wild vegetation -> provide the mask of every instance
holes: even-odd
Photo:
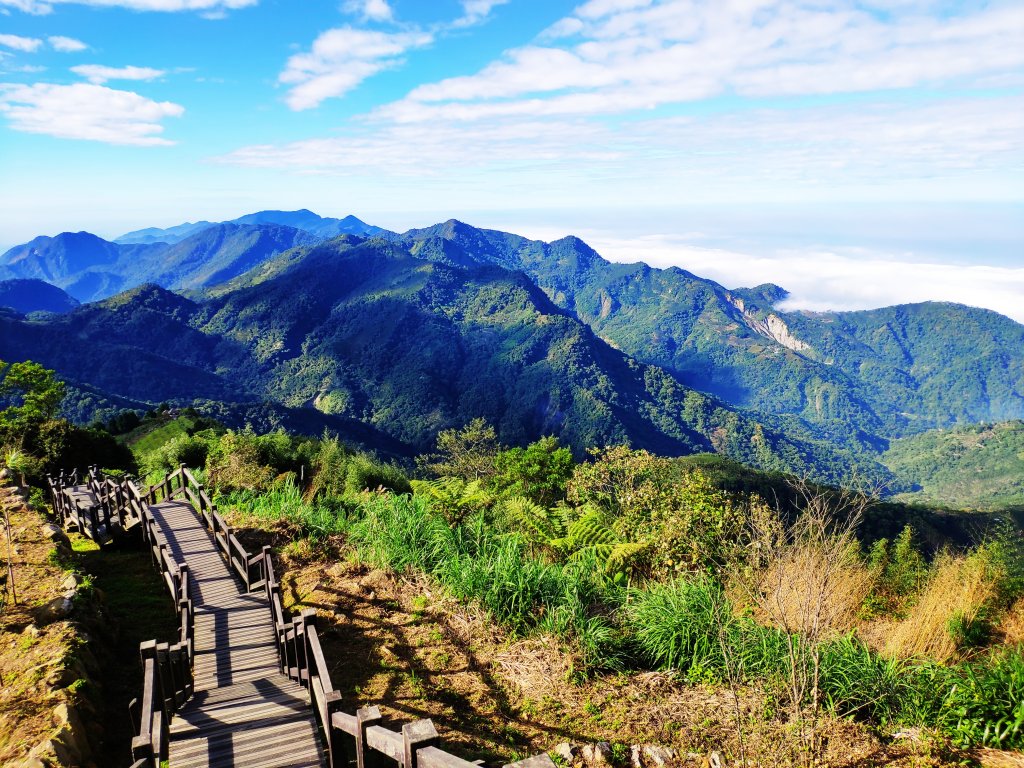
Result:
[[[370,447],[410,457],[428,450],[437,433],[483,415],[506,444],[521,445],[554,434],[580,460],[589,446],[627,444],[665,456],[714,451],[765,471],[786,471],[837,485],[855,475],[926,502],[943,499],[929,490],[940,479],[913,458],[928,446],[888,453],[895,440],[958,424],[1021,419],[1023,326],[994,313],[950,304],[924,304],[848,313],[789,313],[775,308],[786,292],[774,284],[731,290],[681,270],[608,262],[576,237],[545,243],[452,221],[399,235],[347,220],[327,220],[301,212],[267,212],[220,224],[204,223],[176,233],[145,232],[122,243],[108,243],[85,233],[38,239],[1,257],[0,270],[21,277],[48,275],[82,298],[104,298],[60,315],[0,310],[0,358],[38,360],[74,382],[64,413],[83,424],[125,408],[146,410],[161,399],[177,407],[197,406],[238,428],[250,421],[266,431],[285,410],[290,428],[318,435],[326,427]],[[964,490],[971,506],[991,508],[1021,501],[1020,490],[997,456]],[[178,242],[152,243],[165,234]],[[68,338],[90,351],[82,356]]]
[[[595,679],[664,670],[690,685],[730,692],[732,737],[725,747],[730,757],[742,761],[770,723],[787,760],[813,764],[825,753],[828,724],[847,719],[884,736],[919,727],[953,748],[1024,749],[1024,539],[1009,523],[988,528],[970,548],[926,546],[914,526],[905,524],[883,539],[878,532],[892,528],[892,505],[877,527],[869,495],[752,471],[715,455],[671,458],[623,446],[594,449],[580,461],[554,436],[509,448],[483,419],[439,433],[434,450],[405,467],[348,447],[329,433],[317,439],[285,433],[227,429],[195,412],[122,415],[106,424],[135,453],[117,468],[155,477],[183,462],[193,466],[244,537],[268,537],[293,556],[321,561],[348,558],[394,573],[416,577],[453,600],[475,607],[512,638],[552,637],[567,660],[566,683],[582,686]],[[45,368],[13,368],[7,391],[19,398],[2,416],[27,446],[46,446],[32,436],[59,403],[59,384]],[[47,461],[69,460],[68,453],[52,455]]]
[[[435,451],[419,460],[420,479],[407,480],[404,470],[350,450],[331,437],[316,441],[284,435],[208,431],[189,438],[206,444],[206,479],[220,490],[219,502],[240,526],[271,531],[293,551],[331,559],[347,552],[370,565],[399,573],[421,574],[454,598],[477,606],[512,635],[559,637],[577,678],[649,669],[669,669],[692,683],[758,691],[766,708],[791,725],[792,757],[810,760],[822,750],[822,723],[847,717],[888,734],[909,726],[922,726],[957,746],[1024,750],[1024,652],[1018,620],[1024,593],[1024,549],[1018,529],[991,529],[973,549],[925,552],[910,525],[891,540],[870,537],[870,497],[791,481],[781,510],[750,489],[749,471],[717,461],[666,458],[624,447],[597,450],[580,463],[552,437],[519,448],[504,448],[487,424],[477,419],[461,429],[441,432]],[[178,437],[147,455],[166,456],[167,467],[181,457]],[[756,726],[737,715],[734,727],[743,732]],[[231,455],[231,473],[224,472],[224,455]],[[762,489],[780,480],[761,476]],[[298,483],[298,461],[307,480]]]

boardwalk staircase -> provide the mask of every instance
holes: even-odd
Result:
[[[107,477],[93,468],[81,484],[76,473],[49,479],[53,507],[63,524],[104,545],[140,531],[177,611],[179,630],[173,642],[148,641],[139,646],[144,679],[142,694],[130,707],[134,728],[131,768],[304,768],[318,766],[338,768],[479,768],[479,762],[466,761],[439,749],[439,735],[429,719],[407,723],[397,732],[384,727],[377,706],[361,707],[353,715],[343,711],[344,699],[332,684],[317,630],[316,611],[307,608],[295,616],[285,609],[269,546],[254,555],[247,552],[188,468],[183,465],[155,485],[140,488],[132,479]],[[540,754],[504,768],[554,768],[550,757]]]

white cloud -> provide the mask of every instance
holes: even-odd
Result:
[[[0,84],[0,113],[7,118],[13,130],[65,138],[98,141],[112,144],[146,146],[169,145],[175,143],[162,137],[164,118],[182,116],[185,108],[170,102],[156,102],[133,92],[117,90],[98,85],[82,83],[71,85],[39,83],[32,85]]]
[[[39,0],[0,0],[0,5],[11,7],[22,12],[37,15],[45,15],[52,12],[52,6],[47,2]],[[9,13],[5,7],[3,11],[6,16]]]
[[[139,11],[173,12],[186,11],[223,11],[249,7],[257,4],[259,0],[0,0],[0,5],[8,6],[27,13],[42,15],[52,12],[53,5],[63,3],[105,8],[110,7],[119,7]]]
[[[316,107],[325,99],[344,95],[364,80],[380,71],[397,65],[402,61],[401,56],[408,50],[429,45],[434,39],[431,33],[417,31],[388,33],[343,27],[326,31],[315,40],[310,51],[294,55],[288,61],[285,69],[279,77],[279,83],[291,86],[285,101],[292,110],[302,110]]]
[[[57,51],[71,53],[87,50],[88,46],[83,42],[74,38],[63,36],[49,36],[48,41],[52,48]]]
[[[81,76],[96,84],[103,84],[110,80],[148,81],[164,76],[166,71],[147,67],[129,66],[118,68],[100,65],[79,65],[70,68],[72,72]]]
[[[414,89],[405,100],[381,109],[381,116],[431,121],[438,115],[426,106],[461,104],[460,119],[488,119],[497,114],[584,114],[626,112],[688,102],[733,92],[752,98],[847,93],[969,82],[974,78],[998,76],[1024,67],[1024,5],[1003,4],[947,16],[927,14],[913,7],[881,16],[845,2],[829,6],[813,0],[664,0],[592,0],[544,32],[535,44],[513,49],[475,74],[451,78]]]
[[[31,38],[10,34],[0,34],[0,45],[4,46],[11,49],[26,52],[34,52],[41,46],[43,41],[37,38]]]
[[[878,102],[728,113],[699,118],[664,118],[630,122],[626,131],[606,122],[574,117],[543,118],[519,113],[502,119],[464,121],[450,112],[463,106],[433,107],[437,112],[433,123],[365,121],[340,137],[242,148],[222,159],[229,163],[300,170],[390,172],[405,176],[431,177],[446,168],[446,173],[533,176],[538,194],[551,193],[575,200],[583,206],[600,194],[620,196],[637,204],[667,204],[715,199],[771,199],[784,193],[805,199],[840,198],[852,188],[883,199],[898,184],[916,184],[934,193],[964,195],[996,175],[1024,167],[1024,100],[1018,97],[916,103]],[[1024,184],[1017,182],[1015,195],[1024,194]]]
[[[584,235],[584,239],[607,259],[625,262],[641,261],[660,267],[677,266],[730,288],[749,287],[769,282],[779,284],[791,294],[778,308],[786,310],[834,311],[872,309],[898,304],[928,301],[947,301],[988,308],[1024,324],[1024,268],[934,263],[910,258],[905,255],[851,250],[842,251],[809,249],[762,255],[698,247],[672,236],[652,236],[627,240]]]
[[[509,0],[462,0],[463,15],[455,20],[451,24],[451,28],[458,28],[472,26],[480,23],[486,20],[495,7],[506,4]]]
[[[363,19],[381,22],[393,20],[393,11],[387,0],[345,0],[344,9],[347,13],[360,15]]]

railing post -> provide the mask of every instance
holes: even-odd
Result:
[[[311,669],[312,653],[310,645],[310,628],[316,628],[316,610],[311,608],[305,608],[300,613],[300,620],[302,628],[302,662],[306,677],[303,685],[307,688],[312,689],[313,670]]]
[[[356,745],[356,758],[357,768],[378,768],[380,762],[372,751],[368,754],[368,749],[366,733],[368,728],[379,723],[383,719],[378,706],[370,706],[358,709],[356,714],[357,722]]]
[[[191,592],[190,586],[188,581],[190,570],[187,562],[176,563],[179,571],[178,593],[175,597],[176,602],[183,600],[188,600]]]
[[[430,746],[436,746],[439,742],[439,736],[430,719],[424,719],[403,725],[402,730],[404,753],[403,768],[417,768],[417,750]]]
[[[302,679],[303,664],[303,660],[300,655],[304,656],[303,650],[304,639],[300,638],[300,634],[302,629],[302,621],[301,617],[293,617],[291,621],[292,641],[292,646],[291,653],[295,668],[295,680],[305,687],[305,684]]]
[[[342,710],[342,698],[340,692],[333,690],[324,692],[325,713],[324,734],[327,742],[330,768],[346,768],[348,760],[344,749],[342,731],[333,727],[333,714]]]

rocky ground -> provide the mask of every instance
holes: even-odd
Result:
[[[0,561],[3,567],[3,600],[0,623],[0,765],[16,768],[42,768],[46,766],[96,766],[93,746],[103,733],[95,704],[100,669],[90,645],[90,635],[79,619],[93,612],[93,596],[89,580],[72,567],[73,555],[68,536],[27,503],[27,494],[13,485],[11,476],[0,477],[0,498],[9,527],[10,540],[5,529],[0,535]]]

